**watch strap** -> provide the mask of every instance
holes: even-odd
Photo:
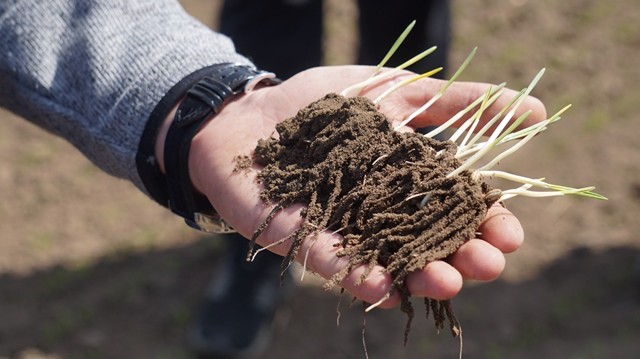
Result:
[[[189,89],[178,108],[174,119],[168,131],[165,142],[164,155],[165,175],[168,192],[168,203],[171,210],[185,219],[187,224],[197,229],[208,232],[223,233],[234,231],[217,214],[206,197],[195,190],[190,179],[188,163],[191,142],[204,123],[221,110],[227,100],[232,97],[250,90],[259,82],[271,85],[279,83],[274,74],[254,69],[244,65],[225,63],[213,67],[209,73]]]
[[[169,89],[158,103],[150,114],[141,137],[136,156],[136,165],[140,179],[148,195],[159,204],[168,208],[169,197],[164,172],[160,170],[155,154],[155,144],[159,130],[170,112],[184,97],[186,92],[201,79],[209,74],[216,69],[220,65],[211,65],[198,70],[186,76]]]

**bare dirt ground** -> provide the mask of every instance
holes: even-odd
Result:
[[[464,331],[464,351],[467,358],[638,358],[640,350],[640,195],[640,68],[636,65],[640,50],[640,8],[635,1],[528,0],[454,2],[454,35],[450,68],[455,68],[475,45],[480,51],[462,79],[497,83],[505,81],[513,88],[523,87],[542,66],[548,70],[536,92],[552,113],[571,102],[574,106],[561,122],[502,164],[503,169],[564,184],[580,186],[594,184],[610,201],[600,202],[571,198],[545,200],[517,199],[508,205],[522,220],[528,238],[521,250],[508,256],[505,274],[493,283],[469,283],[453,302]],[[0,358],[190,358],[183,337],[221,253],[222,239],[202,236],[184,227],[180,221],[146,199],[129,184],[103,174],[66,143],[3,111],[0,116]],[[340,327],[335,322],[337,296],[324,291],[312,281],[300,287],[274,325],[274,338],[263,358],[362,358],[360,305],[350,309],[344,300]],[[378,311],[366,316],[368,350],[371,358],[423,358],[456,357],[459,343],[447,333],[436,334],[431,321],[416,319],[406,348],[401,344],[405,318],[398,310]],[[353,4],[349,1],[330,1],[327,6],[327,64],[353,62]],[[184,0],[185,7],[214,27],[218,1]]]

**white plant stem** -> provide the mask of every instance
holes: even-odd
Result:
[[[464,161],[461,166],[456,169],[447,175],[447,177],[453,177],[470,168],[479,160],[496,146],[500,142],[501,138],[495,138],[494,134],[495,135],[500,133],[503,129],[502,125],[508,123],[508,121],[502,121],[501,123],[486,143],[486,145],[478,150],[475,154]],[[531,112],[530,110],[519,117],[509,129],[505,133],[513,128],[517,126],[525,120]]]
[[[536,135],[546,130],[550,124],[554,123],[560,120],[563,113],[572,106],[571,105],[567,105],[547,120],[534,124],[524,129],[509,134],[503,137],[496,145],[497,146],[516,140],[520,139],[526,143],[527,142]],[[475,143],[470,149],[469,146],[465,146],[463,151],[459,150],[455,158],[461,159],[465,158],[477,152],[487,144],[487,142]],[[507,150],[508,154],[504,155],[500,155],[498,160],[493,159],[494,164],[516,151],[517,150]],[[486,165],[480,169],[485,170],[493,166]],[[522,147],[525,143],[519,144],[517,144],[518,148]]]
[[[466,121],[458,128],[450,138],[450,142],[451,141],[455,142],[461,135],[467,131],[467,136],[465,136],[465,140],[473,132],[486,108],[493,104],[502,93],[502,91],[497,92],[496,94],[492,96],[492,87],[490,87],[485,94],[479,109]],[[466,130],[470,127],[469,131]]]
[[[521,116],[505,131],[504,129],[524,101],[533,89],[544,73],[545,69],[542,69],[534,78],[518,99],[513,105],[512,109],[508,112],[500,122],[489,138],[485,146],[472,156],[464,161],[462,165],[448,175],[448,177],[454,176],[469,168],[486,154],[502,140],[505,136],[514,131],[517,126],[524,121],[530,112],[528,112]]]
[[[344,89],[340,94],[345,97],[356,96],[366,87],[383,81],[397,74],[407,67],[421,60],[436,50],[437,46],[433,46],[409,60],[395,68],[382,72],[378,73],[371,77],[361,82],[355,84]]]
[[[561,115],[569,109],[573,105],[569,104],[563,108],[551,117],[548,119],[548,123],[541,122],[530,126],[526,128],[513,133],[509,134],[502,139],[501,143],[505,143],[513,140],[525,137],[531,131],[537,131],[539,133],[547,129],[547,126],[561,120]],[[538,127],[544,127],[542,128],[538,130]]]
[[[540,122],[516,133],[513,133],[506,136],[499,142],[495,145],[498,146],[508,142],[526,137],[530,132],[535,131],[539,133],[545,131],[548,127],[542,122]],[[461,151],[456,154],[456,158],[461,160],[470,156],[476,153],[487,145],[487,142],[481,142],[475,143],[472,146],[468,145]],[[553,123],[554,121],[548,122]]]
[[[508,192],[513,190],[507,190],[508,193],[506,195],[504,190],[503,192],[502,190],[501,196],[497,202],[501,202],[505,201],[509,199],[517,196],[517,194],[511,193]],[[515,189],[518,190],[527,190],[533,186],[530,184],[523,184],[523,185]]]
[[[396,40],[385,56],[377,66],[373,74],[374,75],[378,73],[380,69],[384,66],[397,50],[404,41],[415,25],[417,20],[413,20],[405,29],[401,34]]]
[[[444,123],[426,134],[423,136],[432,138],[441,133],[453,125],[474,108],[480,104],[485,98],[485,94],[476,99],[469,105],[464,109],[460,111]],[[495,96],[499,96],[502,92],[505,84],[502,84],[497,87],[491,89],[491,95],[495,97]],[[434,97],[426,104],[433,104],[440,97]],[[402,126],[398,126],[397,129]]]
[[[535,136],[547,128],[547,126],[560,120],[562,115],[571,105],[566,106],[548,119],[526,128],[518,132],[517,136],[507,139],[508,136],[503,136],[502,140],[497,143],[497,145],[508,142],[515,139],[521,138],[519,142],[510,148],[502,152],[487,164],[479,168],[478,170],[489,170],[499,162],[517,151]]]
[[[478,147],[477,142],[491,127],[495,125],[495,124],[510,107],[524,94],[524,90],[523,90],[512,98],[506,106],[505,106],[492,117],[471,139],[461,146],[457,150],[456,158],[460,159],[464,157],[459,154],[466,152],[470,148],[474,148]],[[483,147],[486,142],[485,142],[479,147]]]
[[[409,84],[419,80],[423,78],[430,77],[444,69],[440,67],[419,75],[417,75],[397,83],[386,90],[373,101],[376,105],[380,103],[383,99],[393,92]]]
[[[528,142],[536,135],[539,133],[540,129],[545,128],[544,126],[539,126],[537,131],[532,131],[525,137],[518,142],[518,143],[504,151],[495,157],[488,163],[477,169],[480,170],[488,170],[494,167],[498,163],[510,155],[516,152]],[[545,120],[547,121],[543,121],[544,125],[548,124],[550,120]]]
[[[447,90],[466,68],[474,56],[477,50],[475,47],[463,62],[454,74],[440,90],[426,103],[407,117],[402,123],[394,128],[397,130],[405,126],[410,122],[416,117],[425,111],[433,105],[437,100],[441,98],[446,90]]]
[[[596,188],[594,187],[575,188],[547,183],[542,179],[534,179],[501,171],[475,171],[473,175],[482,179],[489,178],[500,178],[514,182],[515,182],[549,190],[550,191],[531,191],[526,188],[522,188],[503,191],[503,195],[521,195],[531,197],[543,197],[565,195],[578,195],[596,199],[607,199],[597,193],[591,192]]]

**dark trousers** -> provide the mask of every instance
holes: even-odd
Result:
[[[305,69],[321,65],[322,57],[323,0],[225,0],[220,20],[220,32],[229,35],[235,43],[238,52],[247,56],[260,68],[274,72],[281,78],[285,79]],[[357,64],[373,65],[378,64],[399,35],[413,19],[417,21],[416,26],[387,66],[396,66],[431,46],[438,45],[438,50],[410,69],[416,72],[421,73],[446,64],[450,34],[450,8],[448,0],[359,0],[359,21],[360,45]]]

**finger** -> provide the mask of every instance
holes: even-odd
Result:
[[[440,125],[457,114],[479,98],[483,98],[490,88],[495,88],[495,85],[485,83],[465,82],[453,83],[443,96],[430,107],[411,121],[410,125],[415,128]],[[447,83],[441,80],[424,79],[401,89],[385,103],[381,103],[381,110],[397,120],[402,120],[426,103]],[[541,101],[534,97],[528,95],[514,114],[513,119],[517,118],[528,111],[532,112],[520,127],[526,127],[546,119],[546,110]],[[485,110],[481,118],[481,124],[486,123],[503,109],[519,92],[509,89],[505,89],[501,96],[490,106]],[[462,117],[454,127],[458,126],[472,115],[480,107],[477,107]]]
[[[461,289],[463,284],[463,280],[459,271],[451,265],[443,261],[436,261],[428,263],[422,270],[411,273],[407,278],[407,286],[412,295],[418,297],[427,297],[438,300],[444,300],[449,299],[456,295]]]
[[[342,236],[324,231],[306,238],[303,242],[297,256],[297,261],[301,263],[305,270],[315,273],[328,280],[348,266],[348,258],[337,255],[341,247],[335,245],[341,243]],[[366,270],[366,266],[362,265],[355,268],[338,284],[357,298],[368,303],[376,303],[387,295],[391,287],[391,276],[380,266],[375,266],[363,282],[362,277]],[[288,236],[299,226],[301,206],[296,206],[295,210],[286,210],[276,215],[265,232],[261,235],[258,242],[262,245],[266,246]],[[286,255],[291,245],[291,239],[280,244],[269,247],[269,250],[283,256]],[[378,306],[382,308],[391,308],[399,302],[398,294],[392,296]]]
[[[329,280],[337,273],[338,273],[348,266],[348,258],[336,256],[339,248],[334,245],[342,240],[339,236],[326,233],[322,233],[315,238],[308,238],[303,244],[299,256],[298,261],[304,264],[305,269],[317,274],[324,278]],[[361,300],[368,303],[376,303],[388,295],[392,284],[392,279],[389,273],[384,270],[382,266],[375,266],[371,272],[363,280],[362,276],[366,273],[366,265],[360,265],[353,269],[339,284],[343,288],[356,297]],[[399,295],[395,294],[378,305],[380,308],[391,308],[398,304],[399,300]]]
[[[474,280],[487,281],[496,279],[502,272],[505,266],[505,259],[503,253],[498,249],[485,241],[478,239],[472,239],[467,242],[456,251],[449,259],[449,263],[455,267],[461,274],[465,278]]]
[[[366,271],[366,265],[361,265],[352,270],[348,276],[342,281],[341,286],[353,295],[367,303],[373,304],[377,307],[387,309],[395,307],[400,301],[400,295],[396,292],[389,296],[392,280],[391,276],[380,266],[375,266],[363,282],[361,282],[361,277]],[[384,300],[380,302],[383,298]]]
[[[518,249],[524,241],[524,231],[518,219],[510,211],[498,204],[494,204],[488,211],[484,220],[479,227],[480,238],[486,241],[504,253],[510,253]]]

